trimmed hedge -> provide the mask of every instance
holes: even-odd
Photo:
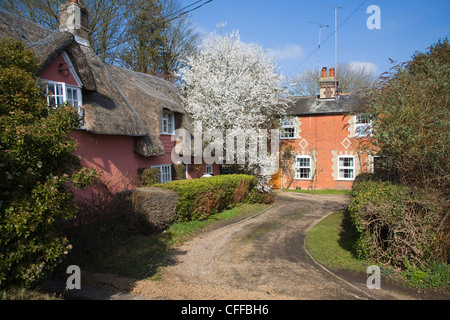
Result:
[[[191,180],[184,180],[174,181],[163,184],[158,184],[154,186],[175,191],[179,195],[178,203],[176,208],[179,221],[190,221],[204,218],[235,206],[239,203],[245,202],[246,199],[251,190],[256,186],[256,181],[255,177],[247,175],[224,175]]]
[[[359,258],[369,258],[381,263],[388,263],[404,269],[410,265],[414,267],[425,267],[434,261],[445,262],[445,252],[442,240],[445,240],[444,233],[439,228],[441,208],[437,205],[438,201],[433,194],[425,191],[387,182],[373,181],[363,181],[354,185],[352,192],[349,208],[353,224],[360,237],[355,245],[355,251]]]
[[[168,227],[172,222],[176,220],[176,207],[178,200],[178,195],[173,191],[165,189],[150,187],[144,187],[136,189],[122,192],[115,195],[115,209],[118,214],[123,217],[129,229],[134,232],[145,234],[162,231]]]

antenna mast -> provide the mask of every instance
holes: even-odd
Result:
[[[307,23],[318,25],[319,27],[319,41],[318,48],[319,52],[318,57],[318,66],[319,66],[318,70],[319,74],[319,78],[320,78],[321,68],[321,40],[322,28],[325,27],[329,28],[331,26],[327,25],[313,22],[309,22]]]
[[[337,69],[338,53],[338,12],[337,14],[338,9],[342,9],[345,7],[339,6],[327,6],[333,8],[334,8],[335,12],[335,75],[337,81],[337,75],[338,75]],[[338,97],[337,90],[337,82],[336,80],[335,85],[335,94],[336,98]]]

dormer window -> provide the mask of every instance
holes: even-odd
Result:
[[[161,130],[161,134],[170,135],[174,134],[175,128],[175,120],[174,113],[171,111],[164,109],[163,108],[162,117]]]
[[[84,125],[84,112],[82,108],[82,93],[80,88],[60,82],[56,82],[44,80],[45,86],[45,93],[47,97],[48,105],[55,108],[61,106],[66,102],[75,107],[82,120],[82,129]]]

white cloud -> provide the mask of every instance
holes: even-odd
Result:
[[[356,71],[365,71],[369,73],[372,73],[376,74],[378,72],[378,68],[377,67],[374,63],[370,62],[358,61],[352,61],[354,62],[350,62],[349,64],[352,69]]]
[[[290,60],[299,59],[303,57],[303,50],[301,46],[292,44],[287,44],[283,47],[281,47],[268,49],[268,54],[273,58],[276,60]]]

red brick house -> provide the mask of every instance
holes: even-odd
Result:
[[[138,170],[155,167],[161,170],[161,182],[173,181],[175,172],[171,154],[176,142],[171,140],[176,129],[184,128],[189,120],[182,106],[182,101],[176,88],[168,82],[159,78],[105,63],[100,60],[89,46],[88,35],[88,11],[75,0],[60,6],[60,31],[49,30],[27,20],[19,18],[0,10],[0,39],[11,38],[25,42],[29,48],[33,49],[41,64],[41,70],[37,76],[41,79],[49,105],[57,106],[67,102],[77,109],[83,120],[83,126],[74,130],[71,136],[79,142],[77,153],[85,167],[100,169],[103,173],[100,179],[112,193],[138,187]],[[206,173],[220,174],[218,164],[211,167],[202,166],[194,175],[186,168],[186,177],[200,177]],[[68,14],[76,15],[70,20]],[[79,198],[89,193],[78,194]],[[79,26],[72,23],[79,22]]]
[[[320,96],[302,97],[294,97],[292,104],[287,112],[287,117],[281,120],[281,144],[280,148],[281,160],[281,168],[278,176],[274,178],[275,187],[293,189],[351,189],[355,177],[364,172],[372,172],[374,159],[372,155],[373,149],[366,138],[371,136],[371,122],[369,118],[357,113],[360,105],[359,99],[355,96],[340,94],[336,95],[338,84],[335,74],[334,69],[330,69],[330,75],[324,67],[320,81]]]

